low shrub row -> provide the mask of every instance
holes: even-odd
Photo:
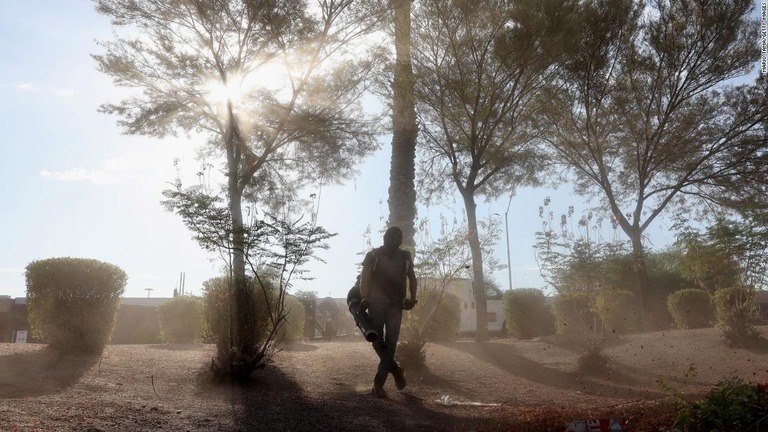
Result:
[[[100,353],[111,339],[118,343],[156,343],[160,342],[185,343],[200,341],[219,342],[228,331],[229,321],[229,290],[226,278],[217,278],[207,281],[204,299],[185,296],[177,297],[155,308],[146,306],[120,305],[127,278],[126,273],[115,265],[91,259],[71,258],[54,258],[34,261],[26,267],[26,278],[29,322],[34,336],[51,347],[65,352]],[[304,323],[304,305],[297,299],[287,295],[283,300],[285,318],[277,329],[275,341],[294,341],[303,339]],[[253,290],[259,337],[264,337],[274,326],[277,301],[277,290],[272,284],[263,289]],[[120,332],[113,334],[118,318],[121,323]]]
[[[642,330],[642,319],[639,313],[637,297],[629,291],[614,289],[606,289],[591,296],[581,291],[564,293],[553,297],[551,307],[540,290],[524,288],[508,291],[505,295],[505,317],[508,334],[520,339],[529,339],[554,333],[577,340],[585,340],[596,337],[603,339]],[[723,330],[723,334],[730,344],[738,344],[751,341],[758,336],[755,327],[761,320],[755,291],[747,288],[735,287],[717,290],[714,295],[699,289],[685,289],[674,292],[667,299],[667,307],[676,327],[680,329],[706,328],[716,325]]]
[[[42,339],[52,347],[67,351],[100,352],[112,336],[127,276],[118,266],[94,260],[73,258],[54,258],[30,262],[26,271],[29,320],[35,337]],[[529,339],[554,333],[579,340],[588,340],[595,337],[604,338],[640,330],[641,324],[636,296],[631,292],[612,288],[603,290],[591,296],[584,292],[570,292],[556,296],[550,306],[541,289],[515,289],[504,294],[506,331],[518,339]],[[187,343],[202,340],[224,346],[229,333],[232,307],[228,277],[220,277],[204,282],[204,298],[178,297],[160,306],[157,311],[157,325],[151,319],[137,320],[147,325],[137,326],[135,337],[148,344],[159,341]],[[760,321],[755,291],[744,288],[719,289],[713,296],[700,289],[685,289],[674,292],[667,299],[667,306],[676,326],[681,329],[708,327],[716,323],[730,343],[739,344],[758,337],[754,326]],[[283,300],[285,317],[273,338],[278,308],[278,289],[269,278],[249,280],[258,340],[294,341],[303,339],[304,328],[304,305],[297,299],[287,295]],[[404,331],[418,331],[424,340],[444,340],[452,338],[458,331],[460,316],[459,302],[452,296],[442,297],[437,308],[430,307],[429,292],[425,291],[419,308],[406,315]]]

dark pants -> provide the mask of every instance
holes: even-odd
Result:
[[[373,347],[380,359],[376,375],[373,382],[378,385],[383,385],[385,382],[389,373],[396,371],[399,367],[395,360],[395,354],[401,326],[402,312],[402,308],[401,304],[382,302],[372,302],[369,308],[368,312],[372,328],[378,333],[379,337],[376,341],[372,343]]]

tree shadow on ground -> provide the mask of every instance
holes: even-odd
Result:
[[[738,343],[732,344],[730,347],[734,349],[747,351],[753,354],[760,355],[768,354],[768,339],[764,336],[760,335],[762,336],[750,338],[748,340],[742,341]],[[723,342],[727,345],[727,341]]]
[[[292,342],[288,343],[279,345],[279,350],[291,352],[309,352],[318,350],[317,346],[312,344],[297,342]]]
[[[157,350],[178,351],[193,351],[201,349],[205,344],[193,343],[167,343],[165,344],[160,344],[148,345],[148,348]]]
[[[0,399],[32,397],[60,392],[77,383],[84,373],[99,361],[100,354],[69,354],[48,348],[33,351],[0,356]]]
[[[252,381],[246,384],[227,384],[228,399],[231,406],[235,431],[354,431],[447,431],[476,429],[487,422],[483,419],[458,417],[447,413],[429,408],[421,399],[406,392],[393,392],[388,399],[377,399],[366,393],[362,393],[349,386],[328,394],[308,395],[295,380],[276,367],[270,366],[253,374]]]
[[[626,397],[630,394],[634,397],[641,396],[647,398],[664,397],[661,392],[647,388],[647,380],[639,380],[630,374],[623,372],[624,367],[620,364],[610,365],[606,371],[592,375],[575,372],[566,372],[553,368],[545,366],[522,355],[511,345],[502,343],[486,342],[451,342],[442,345],[467,353],[512,375],[547,386],[563,390],[579,391],[583,393],[606,396]]]

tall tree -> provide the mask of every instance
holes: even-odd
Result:
[[[411,59],[411,0],[389,0],[394,12],[394,36],[396,56],[394,67],[392,113],[392,148],[390,172],[390,182],[388,191],[389,225],[401,227],[403,233],[403,245],[414,253],[415,243],[416,195],[414,183],[417,130],[414,96],[414,77]]]
[[[552,1],[490,1],[477,3],[465,0],[426,0],[418,3],[414,13],[413,38],[413,58],[416,81],[417,112],[423,141],[423,168],[420,180],[426,195],[434,197],[457,190],[462,198],[468,222],[468,240],[472,254],[473,284],[477,310],[477,340],[487,340],[487,309],[484,286],[483,257],[478,231],[476,198],[481,195],[490,198],[513,193],[517,186],[536,183],[543,159],[538,157],[535,134],[530,126],[539,105],[536,92],[553,76],[552,59],[563,44],[572,2]]]
[[[375,15],[363,13],[349,0],[320,0],[313,6],[304,1],[256,2],[241,0],[95,0],[97,11],[111,17],[116,28],[128,27],[123,35],[101,44],[105,53],[93,56],[102,72],[112,76],[116,85],[142,91],[115,104],[105,104],[101,111],[119,116],[119,123],[126,133],[161,137],[181,131],[205,134],[214,148],[214,154],[225,157],[227,207],[231,230],[231,276],[235,302],[232,355],[228,365],[220,365],[230,376],[245,377],[264,363],[253,321],[253,305],[246,278],[246,231],[243,218],[244,195],[263,203],[273,200],[291,201],[294,191],[311,180],[334,181],[353,173],[356,160],[374,150],[376,127],[365,118],[358,103],[368,72],[375,62],[371,58],[358,61],[344,54],[350,43],[373,28]]]
[[[646,2],[597,0],[581,3],[580,15],[581,31],[574,39],[579,49],[564,57],[562,75],[547,98],[552,104],[545,117],[549,127],[544,135],[556,153],[555,159],[572,168],[577,192],[601,198],[631,242],[641,309],[648,293],[648,274],[643,243],[644,232],[668,207],[690,211],[695,203],[724,204],[722,191],[749,188],[767,167],[759,161],[765,156],[767,141],[763,130],[768,102],[765,91],[751,85],[727,86],[727,81],[748,74],[759,57],[756,41],[758,25],[750,16],[753,6],[751,0],[678,0]]]

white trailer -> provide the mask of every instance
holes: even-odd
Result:
[[[474,290],[472,286],[472,279],[453,279],[447,282],[446,287],[446,292],[453,295],[458,298],[460,305],[460,319],[459,334],[471,334],[475,332],[477,328],[477,311]],[[486,294],[488,332],[492,333],[502,333],[504,330],[504,308],[503,293],[493,286],[486,284],[485,294]],[[428,279],[425,282],[433,287],[439,287],[440,281]]]

